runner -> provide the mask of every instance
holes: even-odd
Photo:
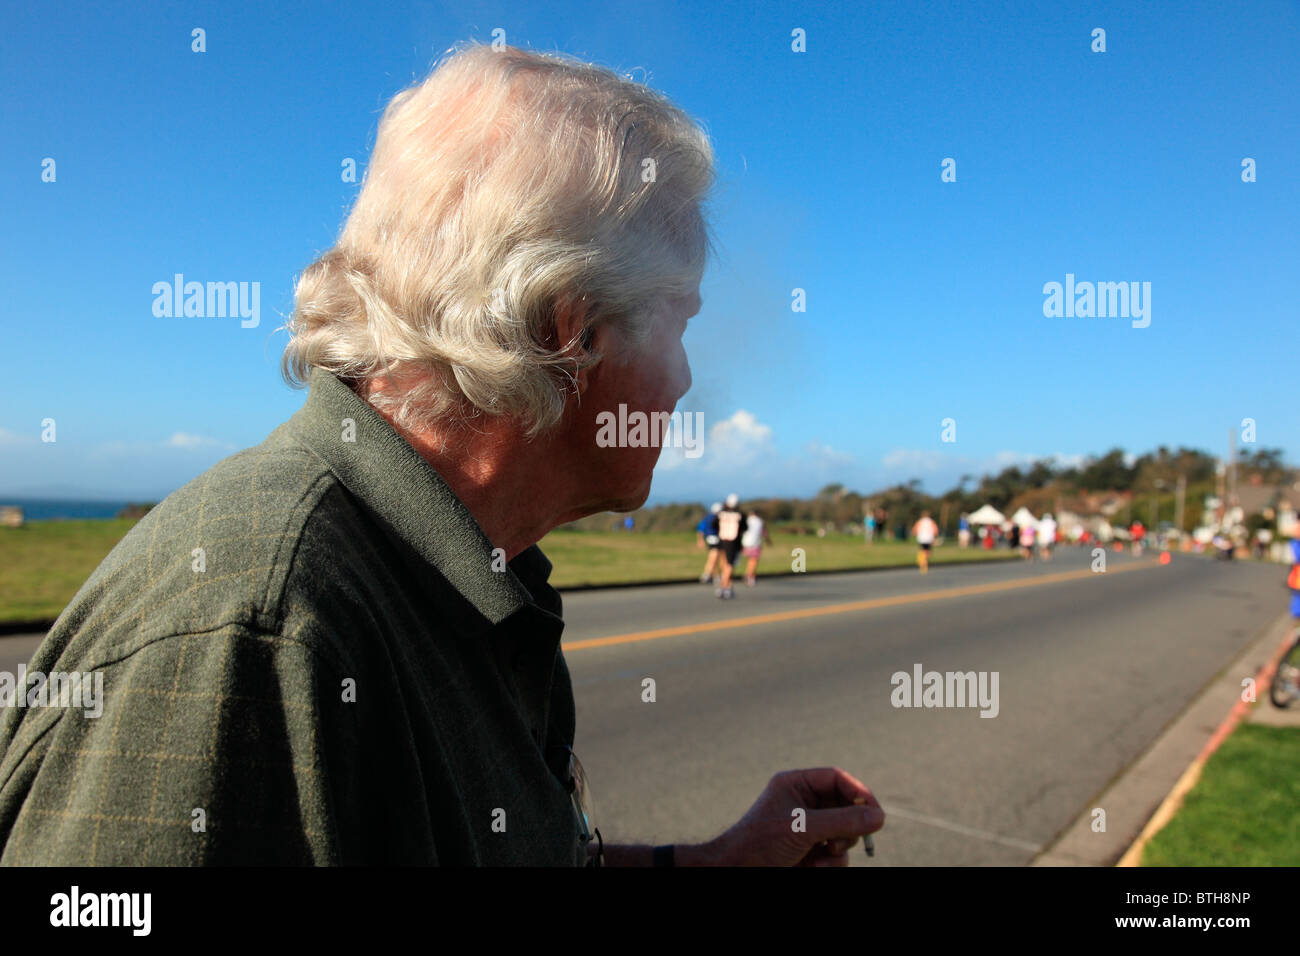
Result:
[[[967,515],[963,513],[960,517],[958,535],[959,547],[964,549],[969,546],[971,538],[971,530]]]
[[[1044,561],[1052,560],[1052,553],[1056,538],[1058,526],[1051,513],[1047,513],[1040,523],[1038,539],[1040,554]]]
[[[1022,557],[1026,560],[1032,560],[1035,540],[1036,536],[1036,527],[1031,524],[1027,524],[1021,529],[1020,546]]]
[[[700,579],[700,583],[712,583],[716,577],[720,551],[720,540],[718,536],[718,514],[722,509],[722,504],[715,502],[712,506],[709,513],[703,518],[697,527],[697,547],[709,549],[705,567]]]
[[[918,557],[918,563],[922,574],[928,573],[928,564],[929,554],[938,532],[937,524],[931,519],[928,510],[923,512],[913,528],[913,533],[919,546]]]
[[[1291,590],[1290,612],[1297,625],[1300,625],[1300,521],[1293,526],[1292,539],[1289,543],[1289,554],[1291,561],[1291,566],[1286,583]]]
[[[1146,530],[1141,521],[1135,519],[1130,527],[1130,532],[1132,544],[1132,552],[1135,557],[1140,557],[1143,552],[1144,538]]]
[[[716,596],[723,599],[734,599],[734,591],[731,585],[735,562],[740,552],[742,538],[747,526],[746,518],[738,508],[739,496],[732,494],[727,496],[725,506],[717,515],[722,558],[721,586],[715,590]]]
[[[770,537],[767,533],[765,523],[759,514],[757,510],[750,508],[748,515],[745,531],[741,538],[742,552],[748,559],[746,571],[746,582],[748,587],[753,587],[756,582],[756,570],[763,544],[772,544]]]
[[[868,514],[864,520],[864,527],[865,543],[870,546],[873,542],[876,527],[874,514]]]

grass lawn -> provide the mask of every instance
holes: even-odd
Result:
[[[134,519],[34,521],[18,528],[0,527],[0,622],[52,620],[58,615],[95,568],[135,523]]]
[[[1171,821],[1144,848],[1142,866],[1294,866],[1300,864],[1300,733],[1300,729],[1242,723],[1208,760],[1201,777]],[[1256,706],[1270,706],[1266,701]]]
[[[555,531],[544,538],[539,544],[554,566],[550,583],[558,587],[593,584],[610,584],[654,580],[697,580],[703,569],[707,552],[697,548],[694,533],[592,532]],[[773,545],[764,547],[757,574],[789,573],[792,569],[792,549],[801,548],[805,551],[804,568],[809,572],[895,566],[916,566],[916,544],[905,542],[878,542],[866,547],[861,537],[829,535],[824,538],[786,534],[777,530],[772,532]],[[931,552],[931,565],[958,560],[994,560],[1013,556],[1008,549],[989,551],[973,548],[962,550],[954,542]],[[740,556],[736,574],[741,575],[748,559]]]
[[[135,522],[129,519],[32,522],[20,528],[0,528],[0,622],[54,620],[93,570]],[[540,543],[555,567],[551,581],[557,587],[659,580],[695,580],[702,571],[706,553],[696,548],[694,533],[596,532],[554,531]],[[773,532],[774,545],[765,549],[758,573],[790,572],[793,548],[804,548],[806,571],[915,565],[916,546],[906,542],[878,542],[867,548],[861,538],[832,534],[824,538],[788,534]],[[1010,557],[1008,549],[988,552],[973,548],[962,551],[951,543],[932,552],[932,564],[959,559],[985,560]]]

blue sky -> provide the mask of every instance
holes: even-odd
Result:
[[[277,374],[295,275],[332,244],[359,185],[340,181],[344,157],[364,168],[383,105],[458,40],[490,41],[498,26],[514,46],[568,52],[647,80],[698,119],[712,136],[720,169],[712,216],[722,255],[703,283],[704,308],[686,336],[696,386],[679,407],[704,414],[709,437],[698,460],[665,451],[651,500],[810,493],[832,480],[864,491],[916,476],[930,491],[1025,458],[1185,444],[1219,452],[1243,418],[1254,418],[1259,445],[1300,450],[1296,357],[1300,184],[1288,166],[1300,152],[1297,4],[1261,3],[834,4],[601,3],[179,4],[10,5],[0,51],[6,106],[0,148],[6,371],[0,406],[0,492],[159,498],[232,451],[257,443],[304,401]],[[260,325],[243,329],[238,318],[154,317],[152,285],[180,272],[189,279],[260,282]],[[1043,285],[1069,275],[1081,281],[1151,282],[1151,325],[1141,329],[1120,317],[1045,318]],[[207,53],[190,52],[192,28],[206,29]],[[807,312],[792,312],[792,289],[806,289]],[[793,29],[806,30],[807,53],[791,51]],[[941,162],[956,159],[956,182],[941,182]],[[1256,160],[1257,182],[1242,182],[1243,158]],[[1091,52],[1095,27],[1106,29],[1106,53]],[[956,442],[941,441],[943,419],[956,421]],[[55,419],[56,442],[40,441],[45,418]],[[56,181],[41,181],[45,158],[55,159]]]

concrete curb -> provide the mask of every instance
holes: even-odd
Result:
[[[1267,706],[1272,667],[1290,640],[1291,616],[1284,614],[1209,682],[1142,755],[1108,783],[1080,814],[1030,865],[1035,866],[1093,866],[1134,865],[1146,841],[1163,826],[1197,778],[1205,760],[1249,712],[1250,705],[1241,700],[1242,680],[1250,676],[1256,679],[1256,697]],[[1096,807],[1106,811],[1106,832],[1092,832],[1093,814]]]

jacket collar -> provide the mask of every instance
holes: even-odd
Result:
[[[471,513],[426,460],[373,408],[334,374],[314,367],[306,404],[287,422],[290,433],[325,462],[342,484],[457,590],[493,626],[530,604],[558,617],[560,604],[559,594],[547,583],[553,565],[534,544],[510,561],[504,572],[493,570],[493,546]]]

